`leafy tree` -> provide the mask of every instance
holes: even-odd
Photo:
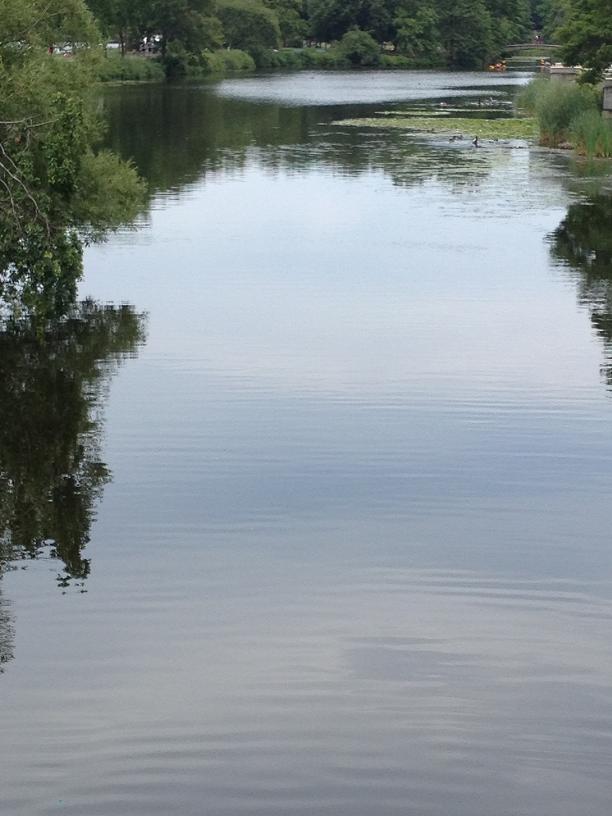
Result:
[[[394,20],[396,30],[395,41],[400,52],[419,62],[432,64],[439,61],[441,49],[438,12],[433,2],[424,4],[413,2],[403,4]]]
[[[351,3],[342,4],[336,0],[308,0],[307,9],[313,35],[315,39],[324,42],[331,42],[339,39],[352,25],[356,25],[355,17],[352,11],[353,7]]]
[[[532,0],[531,12],[531,16],[533,27],[543,35],[546,41],[555,41],[556,37],[556,32],[563,24],[566,17],[568,0]]]
[[[97,34],[91,16],[81,0],[6,0],[0,7],[0,108],[3,114],[0,123],[0,299],[32,309],[65,310],[74,298],[77,281],[82,271],[82,241],[99,238],[107,231],[134,217],[142,198],[142,185],[134,169],[108,152],[95,150],[101,132],[90,93],[93,78],[88,65],[95,56],[80,44],[96,42]],[[72,42],[76,54],[69,60],[47,54],[49,43]]]
[[[309,0],[308,9],[313,34],[318,39],[324,41],[332,41],[339,40],[350,28],[357,28],[366,31],[379,41],[391,39],[394,31],[393,24],[393,19],[397,4],[397,0]]]
[[[120,43],[122,55],[124,54],[131,36],[138,25],[139,13],[139,4],[138,0],[131,2],[124,0],[87,0],[87,4],[105,34]]]
[[[276,14],[278,18],[282,43],[285,46],[292,46],[297,47],[301,46],[304,40],[309,35],[309,25],[305,17],[305,10],[303,0],[264,0],[264,5],[273,10]]]
[[[486,5],[491,17],[492,24],[492,41],[493,49],[497,55],[505,45],[514,42],[523,42],[530,39],[532,27],[529,0],[486,0]]]
[[[563,60],[569,64],[581,64],[591,70],[592,78],[597,78],[612,62],[612,0],[568,0],[566,20],[557,32],[557,37],[563,48]]]
[[[219,24],[214,15],[215,9],[213,0],[149,0],[150,4],[148,24],[150,32],[161,35],[161,49],[164,54],[170,42],[177,41],[189,52],[196,53],[206,48],[218,47],[221,43],[221,32]]]
[[[217,14],[222,24],[226,45],[248,51],[269,48],[276,48],[280,45],[281,35],[278,17],[274,11],[255,0],[219,0],[217,8]]]
[[[438,9],[441,40],[449,66],[460,68],[481,68],[492,52],[492,23],[490,14],[482,0],[440,0]]]
[[[374,67],[380,63],[380,46],[372,36],[366,32],[358,29],[352,29],[344,35],[338,47],[338,53],[341,59],[345,60],[355,67],[359,66],[364,67]]]
[[[389,41],[392,39],[394,30],[393,23],[393,19],[398,0],[365,0],[362,4],[361,10],[357,17],[357,26],[362,29],[367,31],[379,42]]]
[[[219,22],[215,15],[215,0],[87,0],[88,5],[105,31],[119,41],[124,52],[127,44],[138,47],[145,37],[156,35],[161,37],[160,49],[165,56],[171,42],[179,42],[188,53],[196,54],[205,48],[217,48],[222,43],[222,34]]]

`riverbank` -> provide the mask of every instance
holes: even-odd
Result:
[[[136,54],[122,55],[116,52],[107,52],[98,67],[98,79],[103,82],[162,82],[168,79],[193,78],[202,78],[206,76],[253,72],[259,69],[268,70],[343,70],[362,67],[384,70],[407,70],[439,68],[444,66],[421,62],[399,55],[382,53],[366,62],[360,62],[358,57],[351,59],[351,54],[336,47],[326,49],[312,48],[260,49],[251,53],[238,49],[222,49],[204,52],[199,56],[194,56],[182,51],[171,51],[164,57],[147,57]]]

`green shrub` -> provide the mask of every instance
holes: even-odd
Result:
[[[333,68],[346,67],[347,65],[338,54],[336,49],[325,50],[312,48],[305,48],[300,51],[300,57],[303,68],[315,68],[328,69]]]
[[[370,34],[357,28],[346,31],[337,48],[337,53],[353,67],[375,67],[379,65],[381,61],[381,53],[379,45]]]
[[[252,48],[249,52],[253,58],[257,69],[282,69],[286,70],[313,69],[345,68],[350,67],[350,63],[339,52],[338,48],[323,50],[312,48],[271,50],[273,49]]]
[[[403,55],[387,54],[382,54],[380,60],[381,67],[391,69],[408,69],[418,67],[415,63],[415,61]]]
[[[175,41],[171,41],[168,46],[162,62],[167,80],[176,80],[181,79],[187,76],[191,69],[196,68],[199,61],[195,56],[187,51],[182,43]]]
[[[592,87],[575,83],[567,83],[540,78],[529,85],[519,97],[518,105],[537,117],[540,130],[540,144],[553,147],[569,140],[572,135],[572,123],[582,114],[588,111],[598,112],[598,94]]]
[[[250,71],[254,70],[256,66],[254,61],[250,54],[238,49],[225,49],[209,52],[204,52],[202,56],[202,67],[204,72],[209,73],[220,73],[238,71]]]
[[[605,120],[597,110],[587,110],[573,120],[571,128],[573,140],[579,153],[589,157],[612,158],[612,120]]]
[[[274,67],[286,69],[300,69],[304,67],[301,50],[291,49],[285,49],[273,52],[272,52]]]
[[[98,63],[97,70],[99,80],[103,82],[116,81],[120,82],[131,81],[164,81],[164,69],[158,60],[145,57],[132,55],[122,56],[118,53],[108,52]]]
[[[249,53],[258,69],[270,69],[279,67],[277,57],[277,52],[272,49],[259,46],[253,46],[249,48]]]
[[[533,80],[520,91],[516,98],[516,104],[517,108],[533,116],[536,114],[536,101],[541,94],[545,93],[550,84],[550,80],[541,76]]]

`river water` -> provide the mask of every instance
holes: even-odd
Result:
[[[612,214],[609,169],[522,145],[460,141],[332,124],[340,119],[414,106],[509,100],[525,75],[354,73],[255,76],[194,86],[110,88],[103,99],[112,146],[133,159],[150,184],[150,206],[138,225],[87,251],[80,310],[44,344],[1,338],[0,443],[5,560],[0,589],[0,814],[8,816],[311,816],[607,816],[612,810],[612,555],[610,525],[612,482]]]

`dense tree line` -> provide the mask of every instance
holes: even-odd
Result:
[[[117,39],[123,48],[140,46],[151,37],[159,38],[159,49],[165,54],[174,44],[191,53],[222,46],[255,52],[259,49],[272,49],[282,46],[301,46],[304,41],[330,43],[340,40],[355,28],[419,65],[447,65],[451,67],[478,67],[491,58],[500,55],[508,43],[530,41],[535,30],[549,41],[558,38],[566,45],[568,58],[603,67],[612,60],[612,0],[89,0],[89,5],[109,36]]]
[[[530,36],[533,24],[530,0],[215,0],[89,0],[89,5],[109,36],[121,43],[122,47],[136,48],[153,36],[159,37],[160,50],[165,54],[174,40],[191,52],[222,45],[246,50],[302,45],[305,40],[328,43],[340,40],[353,28],[368,33],[378,43],[388,43],[396,50],[422,64],[446,64],[462,67],[477,67],[511,41],[523,41]]]

